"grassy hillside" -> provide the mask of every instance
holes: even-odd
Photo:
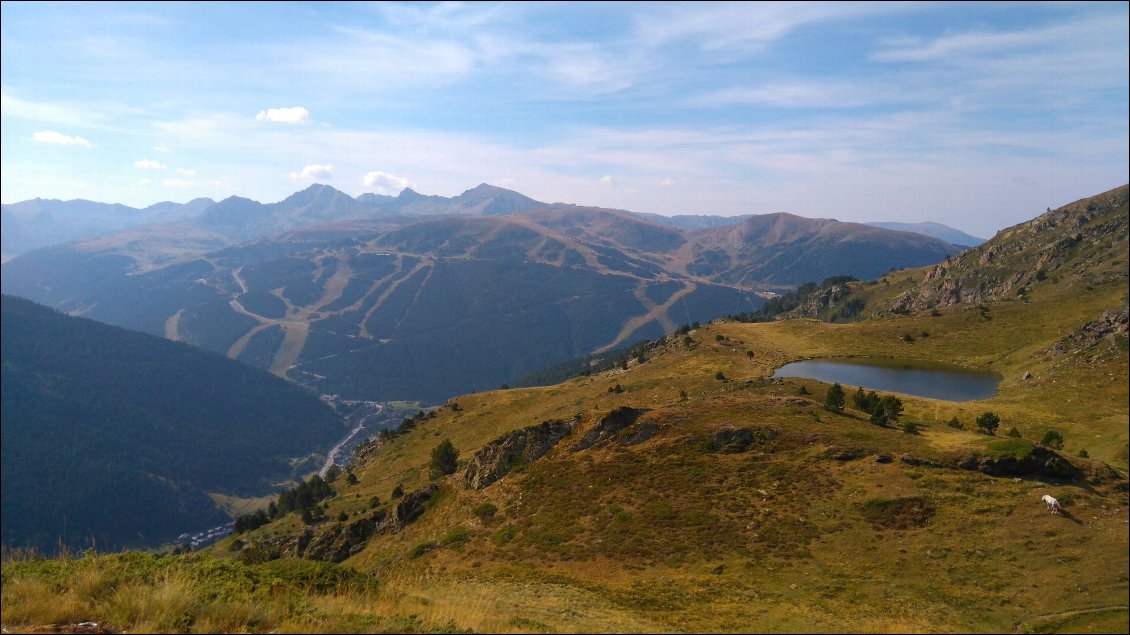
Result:
[[[3,542],[7,547],[32,547],[50,551],[61,545],[86,548],[93,540],[100,549],[153,545],[227,520],[206,494],[212,492],[246,495],[270,491],[270,483],[292,476],[291,460],[328,446],[345,432],[342,421],[316,397],[269,374],[189,346],[63,314],[19,298],[3,296],[2,402]]]
[[[1125,632],[1127,615],[1127,356],[1047,356],[1040,352],[1126,294],[1121,284],[1110,282],[1066,302],[1056,297],[994,308],[988,320],[973,306],[920,317],[895,316],[847,325],[798,320],[758,324],[720,323],[666,339],[628,367],[547,387],[488,392],[461,397],[398,437],[365,450],[353,470],[358,483],[337,482],[323,521],[308,526],[294,513],[213,547],[214,567],[254,567],[257,560],[292,553],[372,518],[394,516],[396,505],[428,485],[430,451],[446,438],[460,451],[461,464],[499,435],[550,419],[577,422],[575,431],[546,453],[479,491],[464,486],[463,469],[436,480],[438,487],[415,522],[358,540],[359,550],[342,564],[381,580],[374,597],[343,586],[332,594],[310,596],[301,611],[256,599],[249,581],[235,600],[210,601],[198,574],[185,573],[184,585],[202,601],[184,610],[180,630],[207,629],[209,611],[223,611],[231,628],[272,629],[562,631],[1012,631]],[[770,379],[772,368],[805,357],[863,354],[949,362],[1002,374],[1000,392],[987,401],[956,403],[902,396],[906,421],[917,423],[919,435],[872,424],[854,408],[837,415],[820,407],[827,386],[814,381]],[[44,564],[5,564],[4,622],[40,623],[64,619],[43,599],[56,594],[76,607],[66,617],[160,626],[159,613],[115,614],[115,604]],[[1060,429],[1066,442],[1060,454],[1080,470],[1077,479],[1057,481],[1034,475],[992,476],[959,466],[968,456],[991,460],[1030,453],[1048,427]],[[586,449],[572,450],[607,415],[623,405],[642,411],[635,423]],[[996,438],[968,431],[985,410],[999,414],[1003,422]],[[1050,515],[1039,500],[1047,492],[1065,503],[1063,516]],[[180,571],[200,566],[193,556],[170,560]],[[99,576],[118,560],[89,562]],[[143,574],[128,568],[119,579],[138,581]],[[945,425],[955,416],[968,430]],[[1022,439],[1003,436],[1014,425]]]
[[[341,477],[314,514],[287,513],[198,554],[169,560],[198,602],[183,611],[182,630],[208,628],[210,611],[222,611],[234,629],[561,632],[777,631],[1126,632],[1130,573],[1130,495],[1126,475],[1130,450],[1130,360],[1117,308],[1126,304],[1126,260],[1115,255],[1126,237],[1115,234],[1100,248],[1056,261],[1057,267],[1020,297],[993,295],[996,274],[987,269],[982,300],[911,309],[898,304],[930,271],[895,271],[873,284],[841,283],[863,301],[865,320],[835,323],[803,318],[759,323],[719,322],[659,339],[622,367],[548,386],[467,394],[357,452],[350,478]],[[960,403],[900,395],[905,410],[896,425],[879,426],[850,404],[841,414],[822,407],[829,385],[807,380],[772,378],[773,370],[793,360],[866,355],[947,363],[1001,375],[996,396]],[[375,593],[342,585],[332,594],[311,596],[301,610],[255,598],[251,581],[230,604],[209,601],[197,559],[231,569],[299,558],[327,559],[381,581]],[[62,620],[55,606],[78,606],[65,619],[124,620],[121,626],[160,624],[160,610],[122,616],[108,598],[92,597],[79,574],[59,577],[55,563],[5,564],[4,622],[28,624]],[[454,474],[437,474],[432,452],[448,439],[460,453]],[[990,411],[1002,420],[995,436],[976,433],[975,419]],[[131,564],[116,579],[140,585],[146,571]],[[1065,513],[1053,516],[1040,500],[1047,493],[1059,499]],[[1049,428],[1062,435],[1061,448],[1041,445]],[[119,560],[83,563],[98,575]],[[985,248],[1003,253],[1011,242],[992,241]],[[1024,263],[1029,251],[1009,252]]]

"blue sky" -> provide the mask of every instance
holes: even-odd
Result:
[[[487,181],[537,198],[659,213],[791,213],[848,220],[935,220],[985,237],[1052,207],[1128,182],[1128,143],[1128,3],[958,4],[835,3],[756,4],[358,3],[52,4],[2,3],[0,196],[5,204],[31,198],[83,198],[141,206],[159,201],[237,195],[272,202],[318,181],[350,193],[395,193],[407,185],[427,194],[453,195]]]

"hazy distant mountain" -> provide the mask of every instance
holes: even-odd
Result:
[[[532,199],[511,190],[485,184],[475,187],[455,197],[427,196],[420,194],[407,187],[396,197],[372,194],[364,194],[358,197],[358,201],[382,213],[392,215],[410,215],[423,214],[434,215],[457,214],[492,215],[506,215],[529,210],[547,207],[547,204]]]
[[[949,243],[966,247],[974,247],[986,242],[986,239],[975,237],[961,231],[939,223],[926,221],[918,223],[884,222],[871,222],[866,224],[875,227],[915,233],[937,238]]]
[[[742,285],[762,283],[797,285],[811,281],[819,281],[831,275],[849,275],[862,279],[873,279],[894,268],[915,267],[938,262],[947,256],[959,252],[962,248],[931,237],[827,219],[813,219],[780,213],[752,216],[737,225],[697,231],[694,235],[694,259],[686,266],[688,273],[704,276],[719,282]]]
[[[351,197],[327,185],[315,184],[277,203],[264,204],[248,199],[233,196],[211,206],[193,221],[198,227],[223,234],[234,242],[241,242],[301,227],[338,220],[362,218],[372,215],[370,209]]]
[[[91,537],[101,549],[154,544],[226,521],[206,493],[266,494],[270,483],[293,476],[290,460],[327,447],[346,432],[340,419],[316,397],[265,372],[186,345],[63,314],[20,298],[2,297],[2,416],[0,420],[3,481],[2,527],[4,544],[52,550],[64,539],[69,546],[88,546]]]
[[[632,213],[652,222],[681,229],[702,229],[728,226],[737,224],[752,216],[749,214],[733,216],[693,215],[679,215],[667,216],[650,213],[632,212]]]
[[[192,217],[214,203],[210,198],[198,198],[183,204],[164,202],[140,209],[118,204],[107,204],[84,200],[60,201],[60,200],[37,199],[0,206],[0,250],[6,255],[14,256],[39,248],[116,232],[145,224],[175,221]]]

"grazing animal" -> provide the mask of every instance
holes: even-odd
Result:
[[[1059,514],[1061,507],[1059,501],[1055,498],[1049,495],[1045,495],[1041,498],[1046,505],[1048,510],[1055,514]]]

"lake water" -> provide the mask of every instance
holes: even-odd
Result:
[[[844,386],[846,393],[852,387],[861,386],[869,390],[894,392],[950,401],[965,401],[989,398],[994,395],[1001,376],[992,373],[973,371],[949,365],[876,358],[844,358],[840,359],[819,359],[796,362],[785,365],[774,372],[773,377],[793,377],[814,379],[828,383],[839,383]]]

